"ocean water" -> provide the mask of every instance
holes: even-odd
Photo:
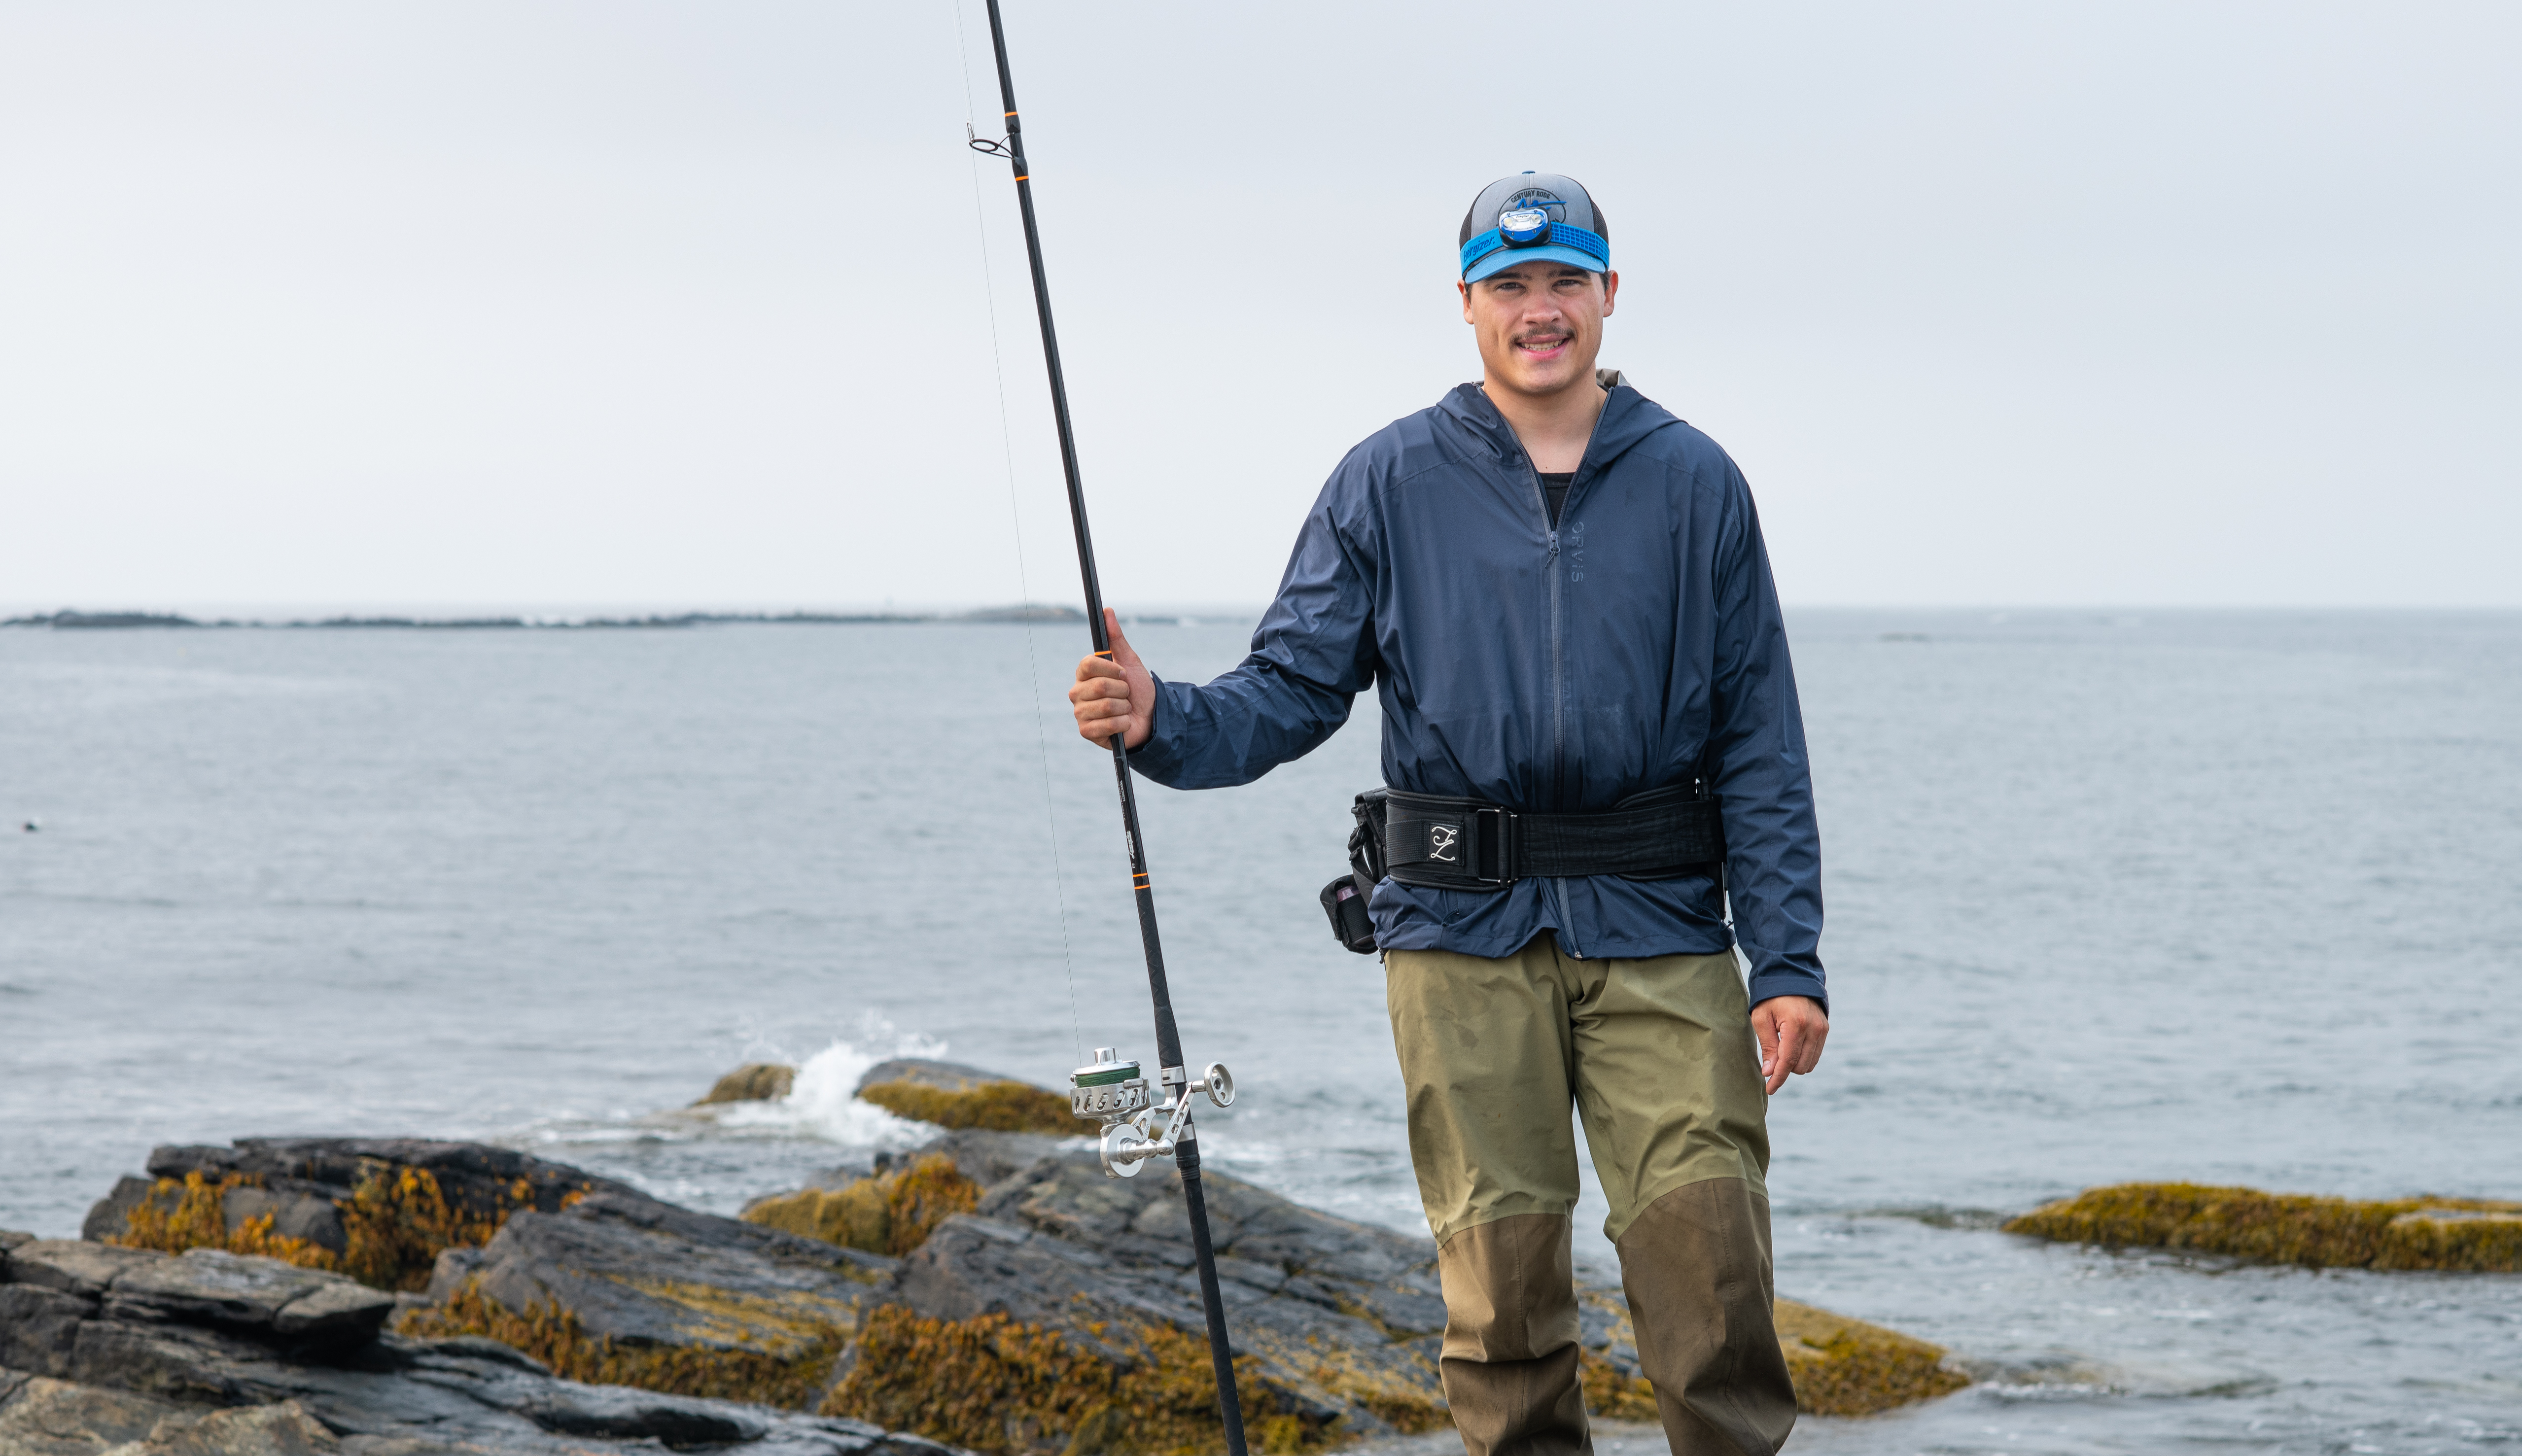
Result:
[[[60,1236],[155,1144],[298,1132],[413,1133],[500,1140],[716,1210],[922,1133],[848,1097],[860,1068],[897,1051],[943,1054],[1054,1085],[1097,1043],[1148,1051],[1147,1009],[1105,760],[1066,733],[1058,694],[1081,643],[1059,627],[760,625],[664,632],[0,631],[0,1225]],[[1843,1453],[2449,1452],[2522,1449],[2522,1278],[2317,1272],[2036,1245],[1994,1232],[1998,1217],[2093,1183],[2176,1177],[2342,1195],[2522,1193],[2522,614],[1811,612],[1791,616],[1824,830],[1835,1029],[1826,1061],[1773,1104],[1780,1292],[1938,1340],[1982,1379],[1955,1398],[1870,1421],[1806,1421],[1793,1449]],[[1376,779],[1374,709],[1315,754],[1241,790],[1142,797],[1187,1052],[1234,1066],[1241,1100],[1202,1122],[1214,1162],[1304,1200],[1404,1229],[1418,1223],[1377,963],[1332,944],[1313,896],[1341,867],[1348,796]],[[1241,654],[1243,627],[1146,622],[1131,634],[1160,674],[1204,678]],[[761,1057],[803,1064],[790,1100],[715,1113],[681,1110],[724,1069]],[[1608,1268],[1593,1196],[1579,1256]]]

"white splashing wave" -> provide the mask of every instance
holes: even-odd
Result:
[[[933,1126],[905,1119],[855,1097],[855,1089],[864,1072],[883,1058],[852,1042],[837,1039],[799,1066],[789,1095],[773,1101],[724,1104],[716,1118],[723,1127],[799,1132],[845,1146],[888,1150],[914,1148],[938,1136]],[[912,1049],[895,1054],[936,1056],[944,1047],[926,1039],[904,1038]]]

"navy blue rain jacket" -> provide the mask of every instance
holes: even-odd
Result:
[[[1690,780],[1705,767],[1721,805],[1735,930],[1750,962],[1751,1001],[1792,993],[1827,1002],[1817,943],[1823,921],[1818,836],[1789,649],[1751,496],[1741,471],[1712,440],[1625,385],[1613,386],[1553,531],[1538,477],[1511,428],[1477,386],[1463,384],[1434,406],[1394,422],[1354,448],[1331,477],[1305,522],[1279,591],[1242,664],[1204,686],[1158,681],[1151,736],[1130,759],[1145,777],[1180,789],[1242,784],[1315,748],[1346,721],[1354,694],[1374,684],[1380,694],[1384,781],[1407,792],[1484,798],[1524,812],[1596,813],[1646,790]],[[1650,882],[1607,875],[1525,879],[1495,893],[1379,883],[1370,902],[1380,946],[1504,957],[1549,929],[1569,954],[1598,958],[1719,952],[1729,944],[1719,884],[1704,875]]]

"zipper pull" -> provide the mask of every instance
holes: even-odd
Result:
[[[1554,557],[1559,553],[1559,534],[1555,528],[1548,533],[1547,540],[1549,556]]]

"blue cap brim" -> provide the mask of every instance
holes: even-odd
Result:
[[[1606,260],[1573,248],[1555,243],[1526,248],[1501,248],[1478,258],[1464,272],[1464,283],[1475,282],[1504,270],[1528,261],[1546,261],[1565,263],[1593,272],[1605,271],[1609,267]]]

